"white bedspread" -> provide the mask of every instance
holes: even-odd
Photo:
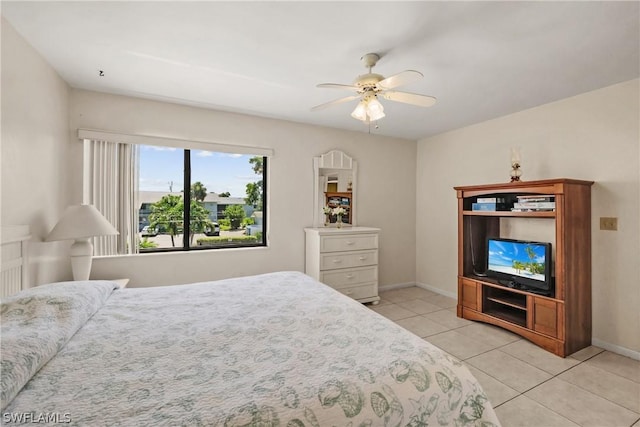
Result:
[[[460,363],[423,340],[350,299],[298,272],[284,272],[207,283],[155,288],[114,290],[105,303],[95,298],[89,303],[99,305],[96,312],[24,386],[3,411],[3,422],[30,424],[24,417],[55,416],[74,425],[102,425],[321,426],[424,426],[428,425],[485,426],[500,425],[479,383]],[[46,330],[59,337],[56,317],[49,315],[48,321],[33,322],[19,317],[30,305],[47,298],[32,298],[40,290],[36,288],[2,303],[2,347],[16,345],[15,335],[42,337]],[[53,285],[43,291],[82,294],[105,284],[75,283],[57,288]],[[2,352],[2,383],[8,390],[14,360],[7,360]],[[67,310],[80,309],[90,313],[92,309],[60,305],[58,316],[68,317]],[[15,358],[19,351],[13,348],[5,354]]]

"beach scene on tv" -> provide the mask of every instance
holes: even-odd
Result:
[[[545,246],[520,242],[499,241],[489,240],[488,253],[488,269],[494,271],[516,276],[524,277],[536,280],[545,281]]]

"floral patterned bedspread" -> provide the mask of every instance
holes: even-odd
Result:
[[[500,424],[477,380],[458,361],[357,302],[298,272],[281,272],[249,277],[168,287],[114,290],[111,282],[75,282],[36,288],[2,302],[2,366],[3,422],[8,425],[28,424],[43,416],[73,425],[288,426],[496,426]],[[25,361],[35,374],[30,380],[11,373]],[[80,329],[65,323],[59,319],[88,317]],[[43,317],[35,319],[33,304],[50,306]],[[17,388],[15,398],[3,391]],[[58,303],[71,295],[76,298],[71,302]]]

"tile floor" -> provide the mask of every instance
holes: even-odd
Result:
[[[456,300],[417,287],[408,287],[381,292],[381,302],[378,306],[369,305],[370,308],[463,361],[483,386],[504,427],[521,426],[547,427],[558,426],[584,426],[605,427],[609,426],[640,427],[640,362],[593,346],[582,350],[564,359],[556,356],[505,330],[486,324],[461,319],[456,316]]]

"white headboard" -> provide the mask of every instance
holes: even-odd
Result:
[[[0,297],[5,297],[16,293],[28,286],[28,278],[27,245],[30,238],[29,231],[29,227],[25,225],[20,225],[16,226],[2,226],[0,238],[0,263],[1,267],[0,286]]]

